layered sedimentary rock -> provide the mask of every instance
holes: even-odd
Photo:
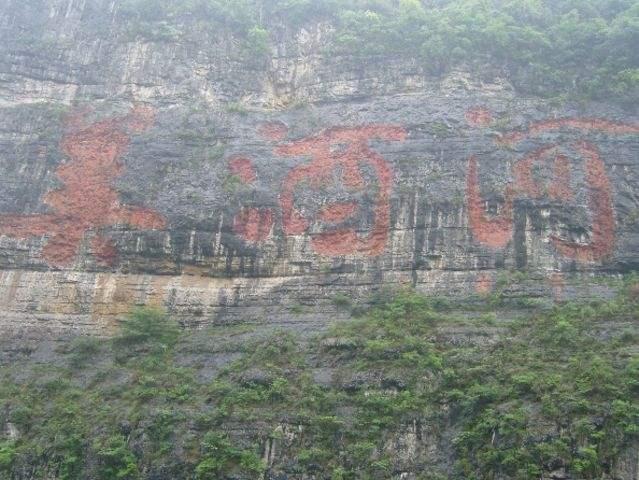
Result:
[[[187,325],[198,326],[220,322],[254,321],[311,326],[324,323],[338,293],[363,301],[380,288],[410,285],[421,291],[454,296],[489,293],[504,272],[520,271],[535,279],[536,288],[512,286],[514,294],[563,298],[607,294],[606,288],[590,276],[621,273],[639,265],[639,116],[615,105],[559,103],[521,96],[497,77],[483,81],[461,71],[434,81],[418,65],[383,60],[364,65],[352,59],[322,55],[326,26],[316,25],[275,38],[269,61],[251,71],[239,68],[231,39],[206,37],[201,44],[127,37],[117,23],[118,2],[57,1],[24,25],[9,6],[0,15],[3,41],[0,68],[0,330],[30,328],[110,333],[118,317],[138,303],[162,306]],[[18,33],[38,26],[41,21],[53,38],[49,50],[26,45]],[[290,315],[296,305],[306,305],[305,314]],[[107,29],[92,34],[91,21]]]

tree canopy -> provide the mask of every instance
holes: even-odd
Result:
[[[414,60],[435,77],[453,69],[464,68],[474,72],[505,76],[522,92],[545,96],[571,95],[582,98],[609,99],[635,103],[639,98],[639,4],[634,0],[251,0],[187,0],[180,2],[166,2],[155,0],[125,0],[120,12],[148,22],[171,22],[189,16],[229,29],[253,42],[257,53],[262,53],[271,33],[282,26],[294,29],[318,22],[326,22],[334,27],[330,48],[332,54],[359,58],[389,56]]]

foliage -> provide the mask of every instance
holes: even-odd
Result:
[[[151,344],[163,349],[167,348],[175,343],[179,335],[179,327],[177,323],[164,314],[161,310],[147,307],[140,307],[133,310],[121,323],[121,327],[120,336],[116,338],[116,344],[127,346],[138,344]]]
[[[92,359],[100,351],[101,342],[98,338],[92,337],[78,337],[71,344],[69,359],[71,364],[75,367],[79,367]]]
[[[266,447],[276,445],[277,459],[299,474],[342,480],[387,478],[399,467],[389,450],[409,428],[437,439],[441,432],[455,432],[453,446],[454,472],[432,465],[419,479],[539,478],[561,468],[582,479],[607,477],[620,455],[639,439],[639,361],[634,354],[638,336],[627,325],[639,312],[636,278],[631,278],[616,299],[521,310],[515,315],[489,302],[460,316],[453,312],[461,306],[406,291],[379,294],[374,307],[361,317],[336,324],[311,342],[280,330],[266,337],[229,327],[183,334],[163,312],[136,309],[123,324],[122,335],[101,345],[78,339],[60,353],[69,360],[44,366],[26,362],[2,368],[0,383],[0,423],[11,422],[21,433],[15,441],[0,443],[0,473],[28,472],[33,479],[54,471],[58,479],[136,479],[162,475],[174,478],[259,478],[267,469],[262,461]],[[491,341],[459,341],[459,332],[468,329],[505,330]],[[317,381],[315,371],[331,369],[331,381]],[[211,366],[221,358],[229,359],[210,376]]]
[[[98,478],[105,480],[120,479],[127,480],[139,478],[139,473],[135,458],[129,449],[125,438],[120,435],[115,435],[102,442],[98,442],[95,447],[96,452],[96,456],[100,464],[98,468]]]
[[[15,447],[13,442],[0,442],[0,472],[5,472],[10,470],[13,460],[15,453]]]
[[[455,415],[463,421],[465,429],[455,442],[461,454],[458,466],[461,475],[467,478],[483,478],[494,475],[517,479],[535,478],[552,467],[563,467],[583,478],[600,478],[638,429],[629,426],[639,421],[639,408],[633,388],[632,362],[628,363],[605,341],[598,340],[591,332],[598,322],[635,313],[638,305],[622,296],[616,301],[586,305],[569,304],[555,307],[552,312],[536,317],[534,323],[522,327],[518,338],[500,345],[487,357],[459,357],[457,353],[449,359],[456,375],[448,377],[441,394],[456,404]],[[556,425],[556,429],[543,436],[535,436],[535,424],[541,421]],[[539,405],[541,413],[534,413],[533,405]],[[454,368],[458,363],[466,368]]]
[[[252,475],[256,475],[263,472],[264,466],[258,456],[252,451],[237,449],[224,435],[214,432],[210,432],[204,438],[202,444],[203,458],[197,466],[195,470],[196,478],[204,480],[212,478],[216,478],[229,470],[238,469],[243,472]]]
[[[135,32],[157,40],[173,40],[181,28],[185,34],[202,31],[185,28],[188,22],[198,19],[217,31],[224,29],[245,40],[247,59],[268,55],[271,33],[283,25],[296,29],[318,22],[327,22],[335,26],[328,53],[357,57],[364,61],[381,56],[413,60],[432,75],[441,75],[458,68],[469,69],[480,75],[500,75],[508,77],[518,88],[526,92],[546,96],[578,95],[582,98],[612,98],[626,102],[636,102],[639,98],[639,5],[633,0],[557,0],[549,3],[536,0],[447,0],[436,2],[423,0],[377,1],[315,0],[189,0],[182,2],[139,0],[126,0],[121,11],[130,25],[145,24],[145,28]]]
[[[77,34],[124,43],[137,39],[153,42],[206,45],[217,49],[223,38],[230,55],[250,71],[269,68],[268,57],[277,52],[274,43],[320,26],[323,51],[316,51],[330,64],[335,57],[358,64],[386,61],[405,62],[434,77],[440,77],[452,71],[465,70],[480,78],[505,77],[521,92],[559,99],[604,99],[634,105],[639,99],[639,4],[634,0],[236,0],[120,0],[106,16],[97,4],[88,4]],[[40,1],[5,0],[16,27],[7,39],[14,48],[59,54],[72,47],[70,37],[52,34],[46,9]]]
[[[254,56],[264,56],[269,53],[270,49],[269,44],[269,32],[262,27],[256,25],[249,29],[247,33],[247,47]]]

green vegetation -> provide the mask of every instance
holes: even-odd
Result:
[[[175,344],[180,333],[178,325],[167,317],[161,310],[150,308],[142,308],[140,307],[133,310],[129,317],[125,319],[121,322],[121,329],[120,336],[116,337],[115,341],[119,347],[129,347],[142,344],[147,345],[152,345],[156,348],[164,350]]]
[[[437,449],[454,460],[453,472],[445,463],[435,461],[419,479],[533,479],[561,468],[583,480],[609,475],[619,456],[639,441],[639,373],[637,322],[639,307],[636,280],[631,280],[621,294],[614,300],[519,310],[516,315],[491,303],[457,314],[449,302],[405,292],[379,294],[374,308],[354,320],[337,324],[317,338],[304,340],[284,331],[261,337],[253,329],[222,327],[187,334],[159,310],[137,309],[122,323],[121,335],[111,340],[77,339],[60,350],[58,361],[45,365],[29,362],[2,367],[0,382],[0,426],[10,422],[20,433],[15,439],[0,441],[0,478],[18,472],[32,478],[85,479],[144,479],[160,473],[168,478],[258,479],[267,468],[293,476],[304,474],[342,480],[390,478],[398,467],[398,451],[392,450],[409,431],[419,436],[419,443]],[[265,449],[276,450],[276,464],[270,468],[263,460]],[[315,372],[331,369],[329,380],[318,381]],[[211,358],[226,359],[211,376]],[[476,341],[459,341],[465,328]],[[425,462],[417,451],[410,453],[415,462]],[[453,433],[452,446],[445,437]]]
[[[639,4],[632,0],[182,0],[121,0],[114,12],[101,11],[98,5],[87,6],[80,29],[84,35],[113,39],[119,43],[141,38],[146,41],[202,45],[207,48],[220,49],[220,39],[226,39],[227,55],[241,62],[247,71],[268,69],[268,59],[277,51],[275,43],[292,36],[302,28],[310,29],[319,24],[323,25],[322,45],[325,62],[337,57],[340,64],[350,61],[358,65],[401,60],[414,65],[436,78],[455,70],[466,70],[478,78],[490,79],[495,76],[508,78],[520,92],[554,98],[559,102],[569,99],[605,99],[633,105],[639,99]],[[14,24],[19,25],[6,40],[16,48],[56,54],[74,47],[69,37],[52,35],[45,0],[8,0]]]
[[[177,2],[150,0],[127,0],[121,11],[130,27],[138,26],[134,33],[154,39],[175,40],[177,28],[184,33],[226,30],[242,40],[242,49],[248,59],[269,56],[272,33],[283,25],[293,29],[323,21],[336,27],[326,54],[355,57],[358,62],[373,60],[381,56],[414,60],[433,76],[440,76],[456,68],[467,69],[484,76],[500,75],[508,77],[521,91],[549,97],[612,98],[626,102],[636,102],[639,98],[639,7],[635,0],[441,0],[356,0],[192,0]],[[193,29],[189,22],[198,24],[200,28]]]

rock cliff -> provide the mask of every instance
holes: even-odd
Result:
[[[456,295],[490,291],[501,270],[522,270],[541,279],[533,295],[606,294],[598,284],[587,287],[591,273],[615,274],[637,267],[639,246],[637,155],[639,140],[638,112],[600,103],[551,102],[518,94],[500,77],[481,79],[458,70],[436,81],[418,64],[381,57],[365,61],[324,55],[328,26],[321,23],[279,32],[265,58],[247,62],[236,38],[212,35],[194,39],[150,38],[132,34],[115,1],[92,2],[61,0],[20,7],[9,3],[0,13],[3,42],[1,59],[0,246],[2,329],[38,328],[109,333],[117,317],[136,304],[162,305],[191,327],[265,316],[272,322],[320,322],[332,308],[327,300],[339,293],[362,299],[383,285],[412,285],[420,291]],[[300,303],[314,306],[302,319],[291,320],[287,308]]]
[[[157,13],[163,0],[4,0],[0,14],[0,479],[242,479],[294,480],[397,479],[638,479],[637,335],[639,244],[639,114],[636,103],[533,96],[516,86],[506,70],[467,64],[434,76],[432,66],[409,57],[332,50],[335,26],[320,15],[294,25],[272,20],[268,32],[257,27],[238,35],[233,15],[214,21],[198,10],[208,2],[184,1],[185,13]]]

